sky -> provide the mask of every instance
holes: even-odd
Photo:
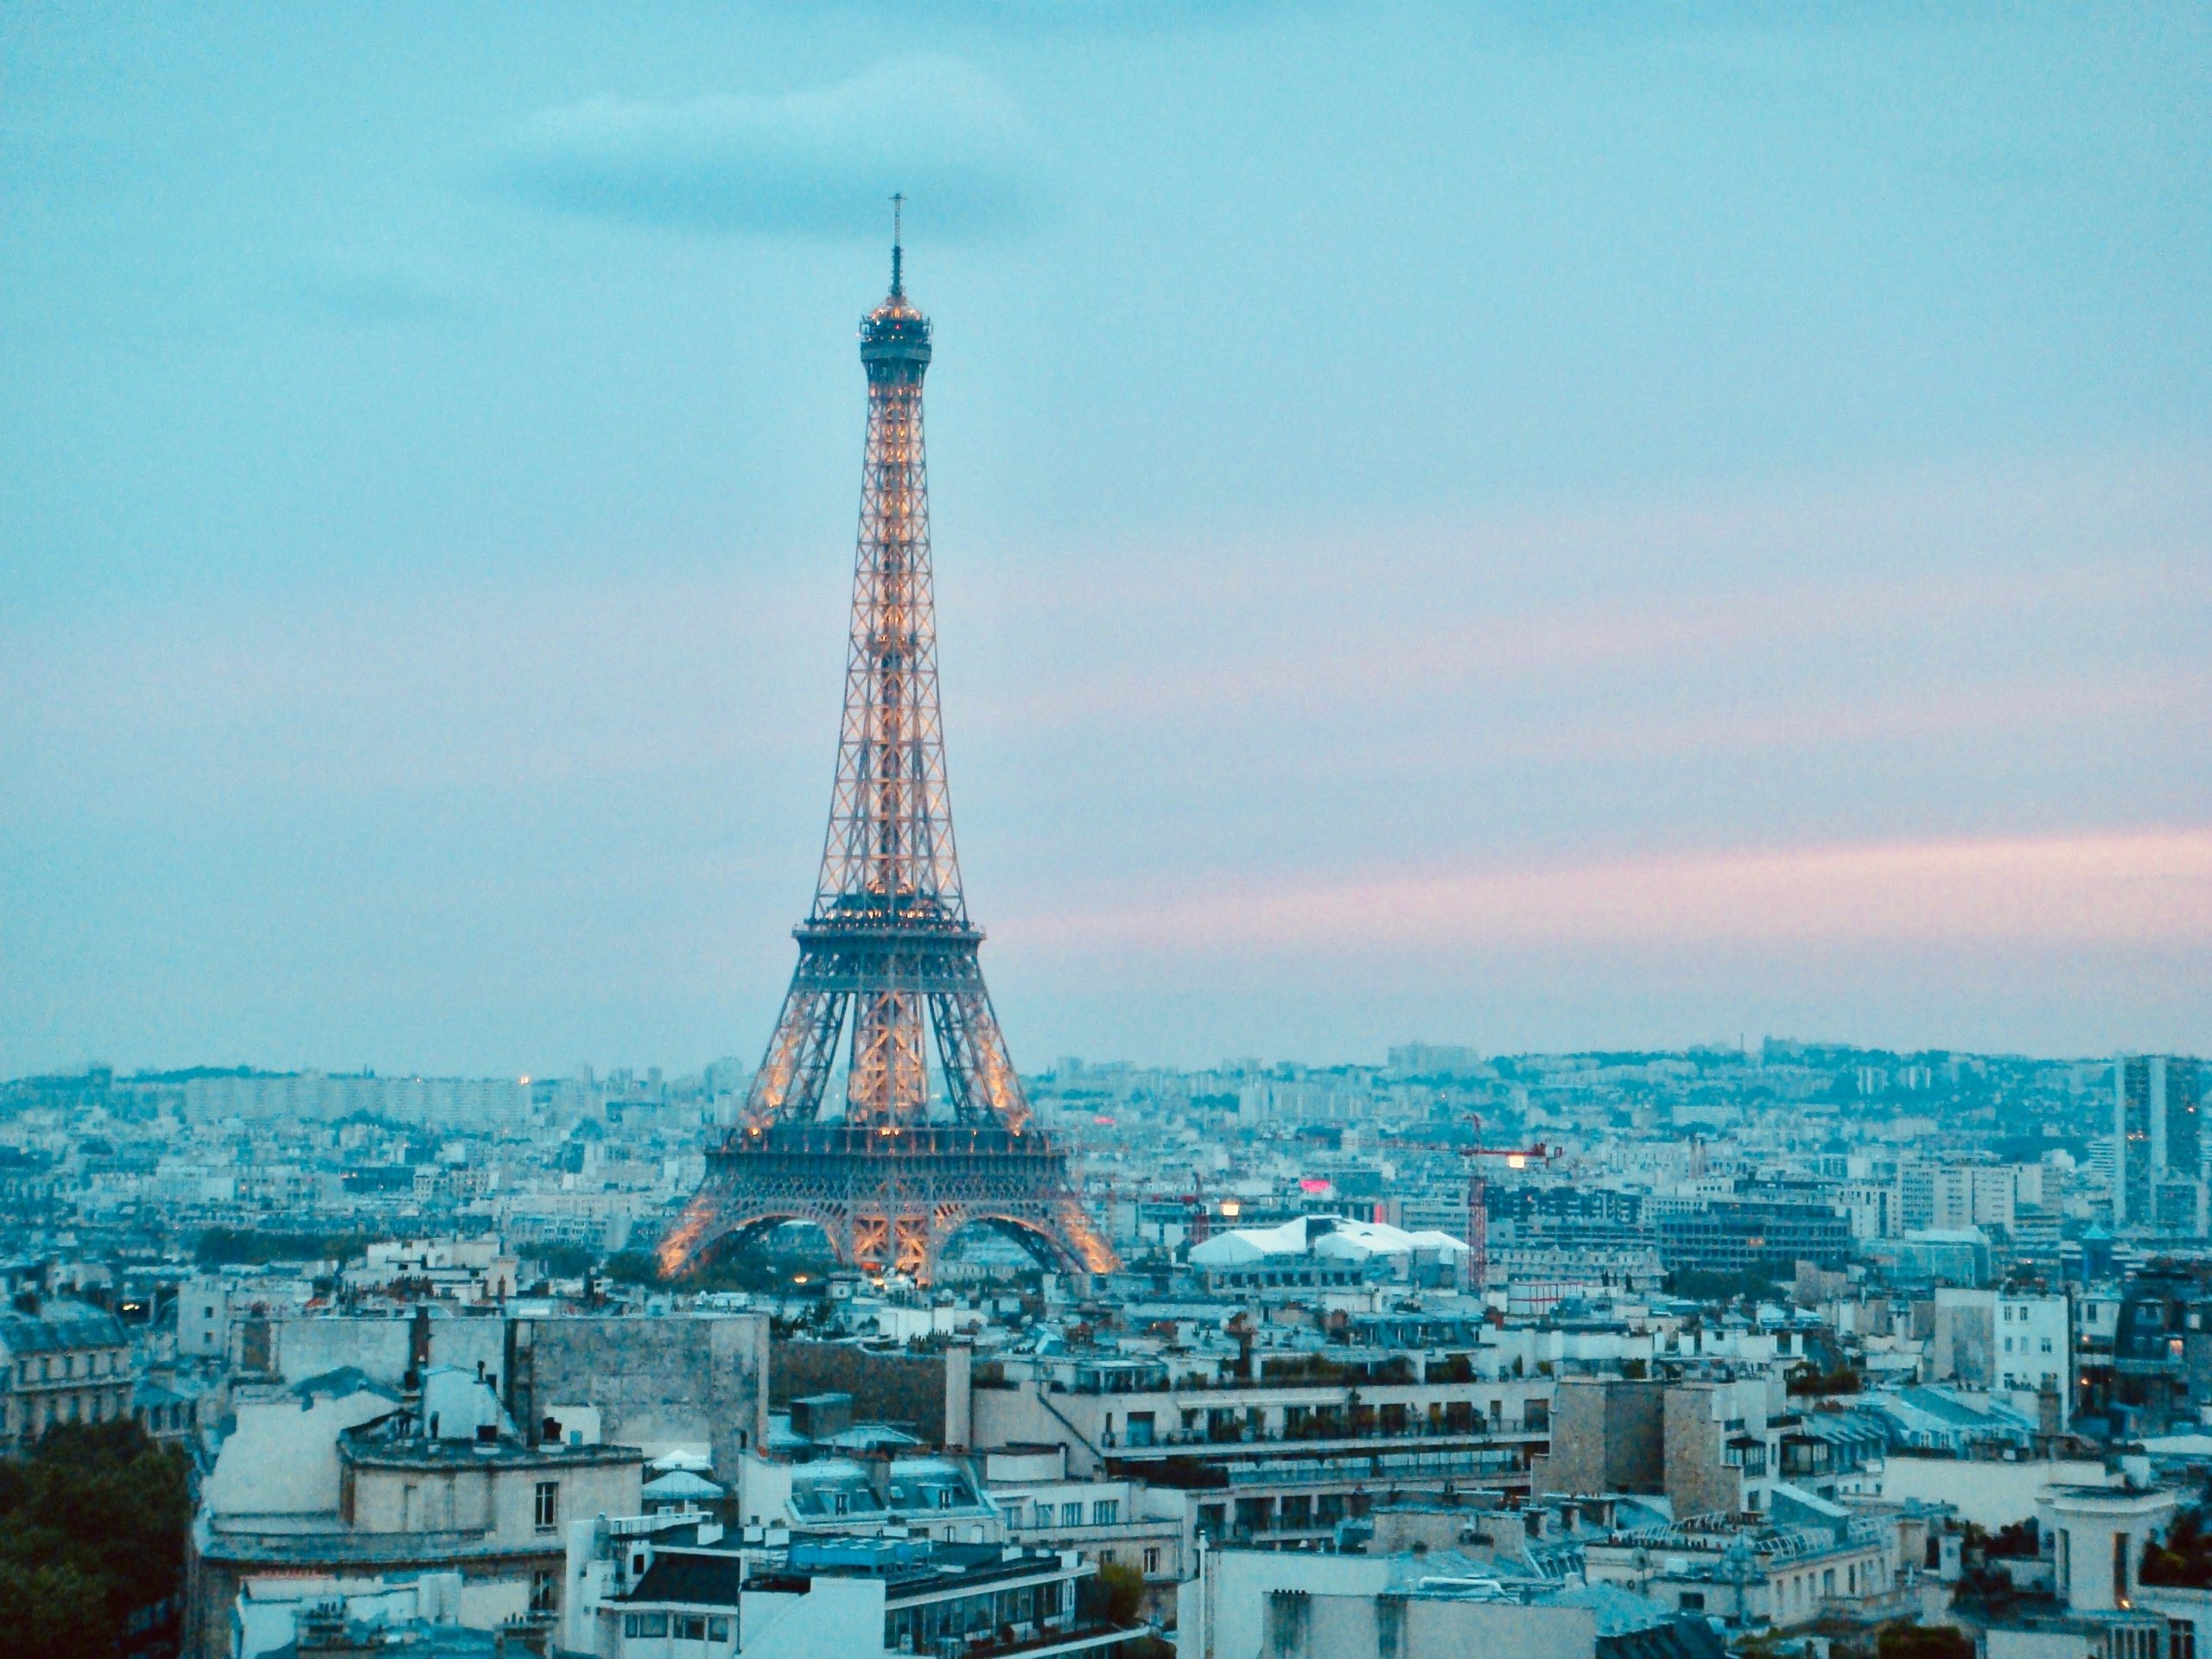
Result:
[[[906,193],[908,289],[936,326],[928,412],[946,731],[967,887],[1015,1059],[1373,1061],[1416,1039],[1504,1052],[1800,1038],[2050,1054],[2212,1049],[2212,21],[2202,5],[1322,4],[1316,0],[830,0],[760,6],[8,6],[0,40],[0,1071],[219,1065],[492,1074],[757,1058],[790,971],[829,804],[865,396],[853,326],[887,284],[887,196]]]

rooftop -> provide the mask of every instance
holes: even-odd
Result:
[[[120,1322],[110,1313],[78,1302],[53,1302],[35,1315],[16,1312],[0,1313],[0,1349],[12,1355],[23,1356],[123,1344],[127,1339]]]
[[[358,1466],[397,1466],[444,1468],[522,1465],[533,1467],[588,1466],[628,1463],[642,1465],[645,1456],[639,1447],[606,1444],[582,1445],[547,1442],[534,1446],[505,1433],[493,1439],[432,1438],[417,1433],[408,1414],[397,1412],[341,1433],[338,1440],[341,1461]]]
[[[1235,1229],[1216,1234],[1190,1249],[1189,1261],[1195,1266],[1219,1268],[1249,1265],[1274,1258],[1312,1255],[1357,1262],[1425,1252],[1444,1255],[1465,1254],[1468,1247],[1457,1236],[1435,1230],[1411,1232],[1386,1224],[1342,1217],[1300,1217],[1272,1228]]]

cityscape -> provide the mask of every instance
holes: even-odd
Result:
[[[929,1282],[840,1255],[805,1222],[673,1276],[656,1256],[748,1104],[753,1067],[487,1080],[198,1070],[22,1077],[0,1090],[0,1174],[8,1203],[5,1431],[24,1456],[63,1427],[132,1425],[194,1465],[189,1570],[172,1638],[207,1653],[338,1652],[365,1626],[443,1653],[470,1629],[550,1652],[631,1653],[687,1630],[725,1653],[770,1592],[798,1652],[880,1639],[889,1650],[1105,1651],[1191,1627],[1281,1646],[1281,1596],[1313,1597],[1301,1618],[1396,1616],[1434,1649],[1713,1654],[1781,1637],[1866,1644],[1904,1623],[1971,1630],[1981,1643],[2130,1631],[2164,1643],[2206,1605],[2186,1527],[2212,1402],[2212,1267],[2197,1062],[1886,1052],[1768,1038],[1755,1049],[1497,1057],[1439,1042],[1395,1046],[1382,1064],[1319,1069],[1245,1059],[1198,1071],[1065,1058],[1020,1084],[1116,1264],[1078,1272],[979,1226],[934,1262]],[[988,1591],[944,1593],[988,1561]]]
[[[1638,369],[1574,343],[1680,260],[1686,286],[1630,333],[1743,365],[1789,311],[1694,321],[1685,297],[1727,261],[1616,202],[1582,258],[1611,276],[1527,336],[1422,262],[1465,232],[1419,209],[1398,251],[1335,235],[1372,307],[1302,308],[1210,243],[1293,247],[1221,196],[1162,234],[1174,168],[1123,169],[1196,106],[1173,90],[1189,61],[1235,66],[1207,95],[1352,156],[1382,129],[1465,139],[1491,158],[1509,265],[1603,160],[1542,124],[1532,88],[1649,115],[1660,192],[1694,217],[1714,154],[1667,124],[1754,116],[1794,182],[1726,176],[1758,248],[1813,249],[1866,184],[1824,165],[1836,111],[1783,97],[1818,61],[1875,181],[1916,177],[1888,122],[1927,73],[2024,144],[2106,35],[2073,22],[1805,19],[1344,16],[1328,7],[901,15],[866,4],[669,28],[551,7],[528,34],[480,14],[338,31],[54,16],[0,31],[31,92],[0,130],[0,200],[22,207],[31,273],[0,308],[26,490],[0,652],[0,1659],[2194,1659],[2212,1637],[2212,1134],[2203,1122],[2211,963],[2201,257],[2104,199],[2115,245],[2152,250],[2125,323],[2180,341],[2167,362],[1990,298],[2032,259],[1984,238],[1983,304],[2024,331],[2002,350],[1898,270],[1960,250],[1929,213],[1859,247],[1829,366],[1896,320],[1956,346],[1959,409],[1915,431],[1813,374],[1796,434],[1733,372],[1662,414],[1595,474],[1585,452]],[[1211,273],[1236,279],[1213,332],[1304,358],[1370,433],[1306,452],[1288,406],[1198,372],[1173,396],[1113,365]],[[1448,366],[1562,376],[1548,509],[1468,465],[1520,441],[1390,353],[1428,327]],[[216,323],[217,266],[372,203],[442,252],[410,271],[359,251]],[[2127,405],[2062,467],[1998,416],[2029,338],[2085,423],[2107,378]],[[2140,140],[2125,99],[2064,142],[2170,212],[2207,165]],[[2113,31],[2190,140],[2206,137],[2201,17]],[[1332,232],[1406,177],[1468,189],[1446,149],[1315,175]],[[861,438],[849,589],[825,581],[817,447]],[[2048,169],[2015,156],[1928,188],[2049,227]],[[1294,201],[1308,167],[1230,121],[1190,152]],[[1642,465],[1675,484],[1775,442],[1719,493],[1604,521]],[[1891,469],[1872,495],[1743,493],[1767,467]],[[105,238],[182,251],[174,294],[92,272]],[[1558,572],[1572,610],[1503,625],[1473,596]],[[1429,397],[1465,429],[1446,483],[1411,459]],[[205,429],[264,432],[268,465],[186,453]],[[1972,486],[1900,482],[1931,443]],[[292,141],[317,176],[274,214]],[[925,406],[947,435],[933,503]],[[1472,109],[1462,72],[1523,111]]]

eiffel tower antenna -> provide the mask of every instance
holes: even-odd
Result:
[[[1115,1259],[1071,1188],[1064,1157],[1034,1123],[983,981],[978,953],[983,936],[967,912],[953,831],[942,734],[921,389],[931,357],[931,325],[902,290],[902,194],[894,195],[893,288],[860,324],[860,348],[869,393],[842,716],[829,821],[813,902],[796,933],[800,956],[779,1017],[737,1125],[710,1158],[708,1179],[660,1248],[664,1269],[681,1272],[725,1237],[753,1236],[793,1219],[821,1224],[842,1259],[926,1283],[951,1235],[977,1222],[1007,1233],[1056,1268],[1100,1272]],[[847,1056],[842,1101],[828,1089],[842,1046]]]

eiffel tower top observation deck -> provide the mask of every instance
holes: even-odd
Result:
[[[796,932],[800,958],[741,1119],[710,1160],[709,1178],[661,1248],[664,1267],[693,1262],[719,1237],[793,1219],[818,1220],[843,1258],[925,1280],[950,1233],[975,1221],[1000,1227],[1055,1264],[1096,1270],[1114,1261],[1068,1186],[1064,1160],[1033,1124],[979,967],[982,933],[969,918],[956,849],[943,749],[921,386],[931,358],[931,325],[904,292],[903,250],[894,236],[891,290],[859,326],[868,393],[867,434],[840,742],[828,830],[813,903]],[[849,1025],[850,1034],[842,1101],[829,1088]]]

